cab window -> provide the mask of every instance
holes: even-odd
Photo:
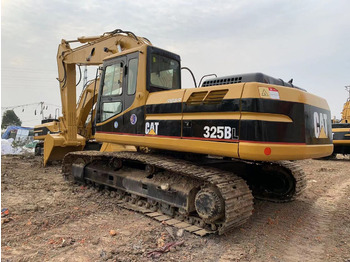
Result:
[[[173,59],[157,54],[152,54],[151,58],[150,73],[150,85],[156,87],[163,89],[169,90],[174,89],[180,89],[180,67],[179,62]]]
[[[128,95],[132,95],[135,94],[136,90],[138,65],[138,59],[136,58],[134,58],[129,60],[128,75]]]
[[[122,110],[122,104],[120,101],[117,101],[113,102],[104,102],[102,108],[101,121],[104,121],[115,115],[120,113]]]
[[[102,96],[122,95],[122,91],[123,71],[123,64],[121,63],[117,63],[119,64],[114,64],[106,67],[105,69],[105,73],[103,87]]]

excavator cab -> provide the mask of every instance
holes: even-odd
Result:
[[[151,46],[144,46],[140,51],[131,50],[115,57],[109,58],[104,62],[100,88],[97,108],[96,121],[96,132],[99,139],[105,141],[105,135],[109,135],[113,133],[122,134],[144,134],[145,124],[145,104],[149,93],[181,89],[180,60],[179,56],[167,51]]]

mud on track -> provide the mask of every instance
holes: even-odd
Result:
[[[249,222],[225,235],[201,238],[185,232],[181,237],[176,236],[176,230],[140,214],[117,207],[111,198],[99,192],[81,187],[72,187],[63,180],[59,164],[45,168],[41,167],[41,159],[10,156],[2,156],[1,208],[9,208],[9,215],[2,218],[1,232],[2,252],[2,261],[153,261],[147,254],[162,244],[181,240],[185,243],[161,255],[156,261],[331,261],[350,261],[350,159],[340,157],[336,160],[307,160],[298,162],[305,170],[308,180],[308,186],[304,194],[291,203],[278,204],[255,200],[253,215]],[[116,236],[110,236],[110,230],[115,230]],[[169,232],[174,235],[175,240],[170,236]]]

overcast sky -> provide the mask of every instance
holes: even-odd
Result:
[[[149,38],[154,45],[179,54],[182,59],[182,66],[190,67],[194,73],[198,82],[203,74],[215,73],[219,76],[253,72],[261,72],[286,81],[293,78],[294,84],[327,99],[333,115],[339,117],[348,94],[343,86],[350,85],[350,0],[316,1],[306,0],[257,0],[253,1],[241,0],[221,1],[193,0],[189,1],[153,0],[114,1],[70,0],[1,0],[1,107],[44,102],[50,106],[44,115],[54,114],[55,105],[60,105],[60,98],[58,86],[56,58],[57,48],[62,38],[69,40],[80,36],[97,35],[119,28]],[[23,113],[21,108],[14,110],[26,126],[33,126],[40,123],[40,117],[33,114],[38,105],[26,107]],[[183,70],[183,87],[192,87],[189,74]],[[90,79],[96,72],[89,72]]]

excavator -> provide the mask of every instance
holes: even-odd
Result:
[[[99,144],[93,141],[92,130],[92,122],[90,121],[94,118],[89,118],[92,111],[94,115],[93,105],[94,106],[97,100],[98,92],[98,87],[100,82],[98,77],[97,81],[93,80],[87,82],[83,88],[78,102],[76,106],[77,113],[77,130],[78,134],[86,138],[84,150],[99,150],[100,147]],[[42,124],[34,126],[34,135],[35,139],[39,141],[36,145],[35,150],[35,155],[42,155],[44,148],[44,141],[48,133],[49,134],[60,134],[60,126],[66,126],[66,120],[63,116],[58,119],[48,119],[42,120]],[[51,154],[51,160],[62,160],[63,156],[59,154],[55,156]]]
[[[34,139],[40,141],[36,144],[35,149],[35,155],[42,155],[43,151],[44,143],[45,138],[47,134],[54,134],[59,132],[59,124],[58,119],[47,118],[49,119],[44,119],[42,120],[40,125],[38,125],[34,126]]]
[[[45,141],[49,138],[53,142],[76,150],[65,155],[62,165],[62,174],[66,180],[100,190],[109,195],[119,206],[140,212],[157,220],[200,236],[216,233],[223,234],[245,223],[253,212],[253,197],[276,202],[286,202],[294,200],[306,187],[305,174],[295,160],[327,156],[333,151],[330,110],[326,100],[289,83],[262,73],[239,74],[222,77],[207,78],[200,87],[185,88],[181,87],[181,63],[179,55],[152,45],[148,39],[138,36],[131,32],[118,29],[95,37],[82,37],[87,43],[74,49],[69,46],[70,41],[62,40],[58,50],[59,77],[63,108],[69,123],[60,135],[50,133]],[[93,131],[96,141],[108,144],[111,150],[81,151],[84,141],[77,133],[75,102],[77,64],[99,64],[103,56],[103,63]],[[128,150],[128,146],[135,147],[136,151]]]
[[[344,104],[343,110],[341,116],[342,116],[340,121],[338,122],[333,122],[332,125],[333,138],[334,150],[332,154],[329,158],[333,158],[338,154],[350,154],[350,87],[346,85],[346,89],[349,93],[349,96]]]

